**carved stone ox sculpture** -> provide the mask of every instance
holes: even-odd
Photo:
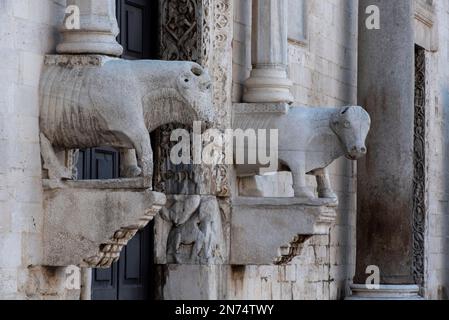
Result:
[[[109,146],[123,149],[126,155],[123,160],[126,164],[128,176],[151,176],[153,168],[153,157],[149,133],[164,124],[172,122],[191,124],[193,120],[212,122],[214,118],[211,95],[211,80],[207,72],[198,64],[189,62],[152,61],[148,60],[130,61],[102,56],[47,56],[40,87],[40,124],[42,157],[44,161],[44,168],[49,170],[49,179],[71,178],[71,172],[59,163],[54,151],[103,146]]]
[[[279,136],[278,147],[279,164],[289,167],[293,177],[293,186],[295,197],[313,200],[315,197],[306,185],[306,175],[308,174],[316,176],[319,198],[336,199],[336,196],[332,190],[326,168],[339,157],[344,156],[351,160],[355,160],[366,154],[365,140],[370,128],[370,118],[368,114],[363,108],[356,106],[337,108],[316,108],[296,107],[292,108],[286,113],[259,111],[255,108],[250,112],[244,111],[245,105],[241,109],[236,111],[234,123],[234,129],[278,129]],[[239,165],[236,172],[240,176],[249,176],[259,174],[260,165]]]

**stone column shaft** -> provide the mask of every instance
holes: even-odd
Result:
[[[369,0],[359,0],[358,103],[366,108],[372,119],[371,129],[367,141],[368,155],[358,162],[357,221],[357,258],[355,283],[364,284],[367,278],[366,268],[371,265],[379,266],[382,285],[414,284],[412,268],[413,263],[412,228],[413,213],[414,139],[414,46],[412,18],[413,8],[413,1],[405,0],[378,0],[374,2],[379,7],[381,23],[379,30],[368,30],[364,22],[369,17],[365,13],[368,6],[374,4]]]
[[[66,20],[60,30],[63,40],[57,47],[57,52],[63,54],[100,54],[118,56],[122,55],[123,49],[116,39],[119,32],[115,10],[115,0],[67,0],[67,6],[76,6],[79,10],[79,28],[73,28],[73,24],[69,24]],[[65,16],[76,19],[75,15],[76,11],[71,11]]]
[[[287,50],[288,44],[287,40],[288,16],[287,0],[253,0],[252,53],[252,59],[253,69],[249,78],[245,84],[245,92],[243,98],[244,102],[257,103],[293,103],[293,97],[290,91],[292,83],[287,76]]]

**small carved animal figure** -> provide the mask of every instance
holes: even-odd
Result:
[[[332,190],[326,168],[335,160],[342,156],[346,156],[349,160],[355,160],[365,155],[367,151],[365,141],[370,128],[370,118],[368,114],[362,107],[356,106],[337,108],[320,108],[292,107],[287,114],[278,114],[262,113],[258,114],[244,113],[236,115],[234,122],[234,129],[278,129],[279,138],[278,145],[279,164],[289,168],[293,177],[293,186],[295,197],[311,199],[315,198],[314,194],[306,187],[306,174],[315,175],[317,180],[319,198],[327,198],[336,199],[336,196]],[[260,165],[245,165],[237,165],[237,175],[242,176],[250,176],[259,174]]]
[[[101,62],[96,64],[56,63],[47,63],[43,71],[40,88],[40,122],[42,154],[44,168],[48,169],[50,179],[71,178],[72,173],[59,164],[55,151],[105,146],[121,148],[125,153],[126,171],[129,176],[137,176],[142,172],[144,176],[151,176],[153,168],[153,157],[149,133],[165,123],[176,122],[190,124],[195,120],[209,122],[215,121],[212,103],[211,78],[200,65],[190,62],[156,61],[148,60],[131,61],[104,57],[100,57]],[[135,154],[128,150],[135,149]]]

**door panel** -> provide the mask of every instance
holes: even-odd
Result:
[[[151,267],[153,262],[153,258],[152,254],[153,250],[152,246],[153,244],[152,238],[153,228],[153,223],[138,233],[128,244],[124,249],[119,260],[119,300],[146,300],[152,298],[152,285],[151,281],[152,277],[152,271]]]
[[[118,272],[117,273],[118,266],[115,262],[110,268],[106,269],[92,269],[92,300],[118,300],[118,276],[117,278]]]
[[[129,59],[153,59],[157,57],[157,40],[158,18],[158,1],[152,0],[116,0],[117,6],[117,15],[120,28],[120,32],[118,39],[124,49],[122,58]]]

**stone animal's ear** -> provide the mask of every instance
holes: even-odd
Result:
[[[351,107],[347,107],[343,108],[343,110],[341,111],[341,115],[343,115],[347,113],[347,112],[350,108]]]

